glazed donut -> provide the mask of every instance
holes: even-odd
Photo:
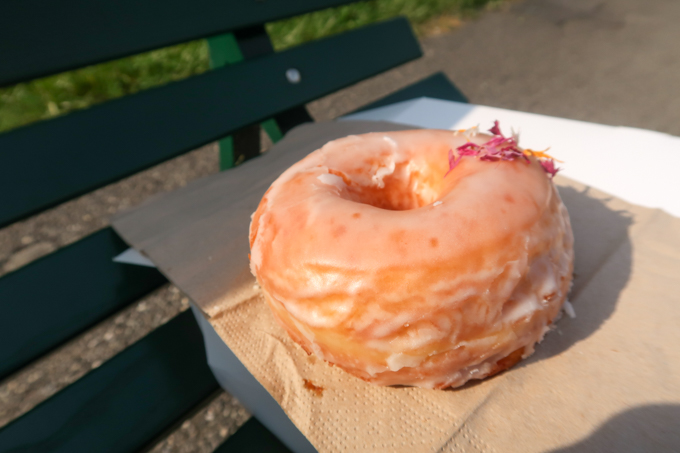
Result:
[[[435,130],[420,130],[365,134],[334,140],[290,167],[270,186],[253,215],[250,228],[251,268],[276,319],[304,350],[364,380],[383,385],[405,385],[432,388],[458,387],[471,379],[480,379],[501,372],[531,354],[560,312],[571,284],[573,265],[573,238],[568,214],[552,182],[554,164],[541,153],[519,149],[514,138],[504,138],[496,124],[491,135]]]

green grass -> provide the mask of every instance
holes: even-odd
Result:
[[[205,71],[209,68],[207,46],[204,41],[195,41],[72,71],[19,84],[6,88],[0,89],[0,131],[4,131],[42,119],[53,117],[165,83],[182,79]]]
[[[60,115],[105,101],[201,73],[209,69],[208,47],[204,39],[169,47],[8,87],[0,89],[0,133],[35,121]],[[317,12],[269,24],[266,28],[277,51],[311,40],[400,15],[407,16],[418,34],[422,35],[433,18],[445,14],[468,14],[499,0],[371,0]]]
[[[428,21],[439,15],[460,13],[468,14],[496,1],[488,0],[371,0],[321,11],[279,22],[268,24],[267,29],[276,49],[279,50],[321,37],[330,35],[375,22],[395,17],[401,15],[408,17],[417,34],[422,35]]]

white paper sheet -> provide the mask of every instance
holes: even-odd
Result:
[[[114,262],[137,265],[142,266],[155,268],[156,267],[153,262],[143,255],[138,251],[132,248],[129,248],[113,258]]]

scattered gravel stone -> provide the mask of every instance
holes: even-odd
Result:
[[[226,438],[234,433],[251,416],[237,400],[225,392],[221,392],[214,399],[175,429],[164,439],[157,443],[149,452],[154,453],[209,453],[219,446]]]
[[[48,254],[52,252],[56,249],[55,245],[49,242],[39,242],[28,246],[27,246],[19,250],[10,257],[5,263],[3,267],[3,272],[10,272],[22,267],[32,261]],[[31,236],[24,236],[21,240],[21,244],[26,243],[24,239],[28,238],[32,240],[27,243],[33,242]]]

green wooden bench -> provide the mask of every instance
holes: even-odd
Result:
[[[28,0],[11,0],[3,4],[0,25],[0,86],[6,85],[199,38],[209,39],[213,71],[0,135],[0,228],[218,139],[224,167],[259,154],[259,124],[276,140],[294,126],[311,120],[304,104],[420,56],[420,49],[405,19],[397,19],[274,53],[263,23],[345,3],[349,0],[256,0],[232,2],[209,0],[102,0],[97,2]],[[0,452],[132,452],[146,447],[219,389],[206,363],[201,334],[189,310],[184,312],[0,430]],[[0,278],[0,380],[5,378],[70,339],[168,282],[156,269],[113,262],[112,258],[129,247],[111,228],[106,228]],[[285,447],[255,419],[251,419],[217,451],[287,451]],[[441,74],[437,74],[370,105],[378,106],[422,96],[464,101],[463,95]]]

